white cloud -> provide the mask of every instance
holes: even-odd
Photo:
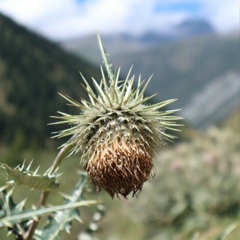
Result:
[[[219,30],[224,31],[230,30],[238,26],[239,13],[238,6],[238,0],[194,0],[148,0],[144,1],[140,0],[86,0],[82,1],[72,0],[0,0],[0,11],[8,15],[17,21],[55,40],[74,37],[88,33],[95,33],[99,31],[102,33],[109,33],[127,31],[127,32],[138,33],[144,30],[167,30],[170,26],[175,24],[188,17],[193,16],[189,11],[173,11],[167,10],[159,12],[155,10],[156,5],[162,4],[164,5],[178,3],[195,2],[203,6],[199,16],[205,16],[212,20]]]
[[[214,24],[220,32],[221,31],[226,31],[226,30],[230,31],[232,30],[239,29],[239,24],[240,14],[239,10],[240,4],[239,0],[235,0],[223,1],[215,0],[210,4],[209,9],[209,15]],[[210,2],[211,1],[206,1],[206,4]]]

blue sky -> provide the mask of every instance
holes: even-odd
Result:
[[[94,34],[98,31],[101,33],[110,33],[127,32],[135,34],[150,30],[161,31],[170,31],[173,26],[188,18],[205,18],[211,21],[217,30],[224,33],[234,30],[239,29],[239,0],[0,0],[0,12],[4,13],[23,25],[44,35],[49,38],[57,41],[76,37],[88,34]]]
[[[182,11],[187,12],[192,15],[195,14],[202,14],[203,6],[203,5],[201,2],[197,1],[181,1],[177,2],[165,2],[165,4],[157,4],[155,8],[156,11],[161,12],[165,11],[178,12]]]

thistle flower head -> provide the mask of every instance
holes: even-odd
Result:
[[[178,110],[163,111],[163,107],[175,101],[176,99],[169,100],[151,105],[145,103],[155,95],[145,98],[144,93],[148,85],[151,78],[151,76],[146,83],[139,78],[134,89],[134,76],[130,78],[131,68],[125,80],[120,80],[120,69],[114,74],[108,60],[108,56],[102,44],[100,36],[98,36],[99,45],[105,67],[108,76],[106,76],[101,66],[102,79],[98,83],[94,78],[92,81],[94,87],[93,89],[83,75],[82,77],[85,83],[85,89],[89,95],[89,100],[82,100],[79,103],[68,96],[60,95],[64,98],[72,105],[80,110],[80,115],[71,115],[60,112],[60,123],[68,123],[70,127],[59,132],[56,136],[61,137],[72,136],[70,140],[62,146],[73,144],[72,153],[81,153],[81,162],[86,170],[91,181],[96,185],[97,191],[104,189],[113,197],[121,195],[125,197],[131,193],[134,195],[141,191],[144,182],[151,178],[153,170],[153,157],[164,144],[166,139],[170,140],[175,138],[174,136],[166,133],[166,129],[178,130],[175,128],[180,125],[175,122],[181,118],[170,115]]]

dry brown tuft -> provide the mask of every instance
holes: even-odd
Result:
[[[98,193],[104,188],[112,197],[121,195],[127,197],[132,191],[132,195],[138,194],[140,192],[145,181],[149,180],[153,168],[152,157],[149,152],[148,148],[145,144],[133,139],[126,141],[126,139],[117,137],[113,142],[108,142],[96,147],[89,161],[85,167],[85,169],[88,173],[90,179],[96,186]]]

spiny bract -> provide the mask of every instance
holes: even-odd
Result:
[[[98,36],[99,45],[105,67],[108,75],[107,79],[101,66],[102,79],[99,84],[95,79],[91,79],[95,89],[93,89],[84,77],[85,87],[89,97],[89,101],[81,99],[81,103],[74,100],[68,96],[60,95],[64,98],[72,105],[80,109],[81,113],[78,115],[70,115],[65,113],[59,112],[61,121],[56,123],[68,123],[70,127],[59,132],[56,136],[59,137],[72,136],[72,138],[62,146],[73,144],[72,153],[82,152],[81,162],[84,166],[91,181],[96,185],[97,191],[104,189],[113,197],[121,195],[125,197],[131,193],[134,195],[140,192],[145,181],[149,180],[152,175],[153,167],[153,157],[164,144],[165,139],[174,139],[175,137],[165,132],[166,129],[177,130],[175,127],[180,125],[175,122],[181,118],[170,115],[178,110],[164,111],[158,111],[167,105],[175,101],[176,99],[169,100],[151,105],[146,105],[146,102],[154,96],[144,97],[144,93],[148,85],[151,78],[144,84],[140,76],[135,90],[133,87],[134,81],[134,76],[130,78],[131,68],[125,80],[119,80],[120,68],[115,75],[108,60],[107,54],[102,44],[100,36]]]

